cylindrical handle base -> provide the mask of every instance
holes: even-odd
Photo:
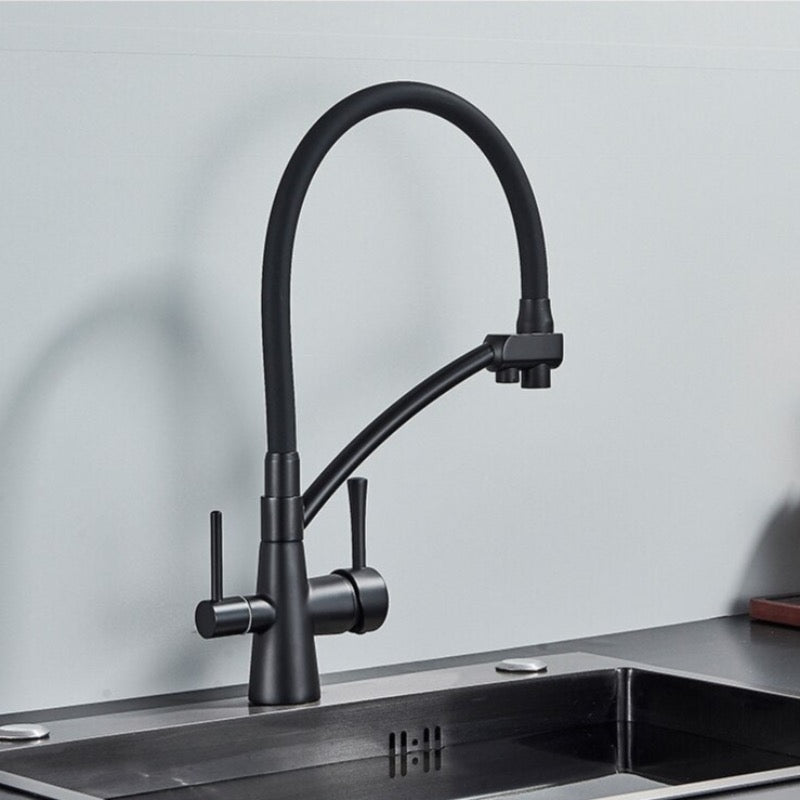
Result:
[[[265,598],[258,596],[236,596],[222,599],[218,601],[206,600],[199,603],[195,612],[195,625],[201,636],[207,639],[267,630],[276,621],[276,608]]]

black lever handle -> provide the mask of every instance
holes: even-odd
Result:
[[[221,511],[215,510],[210,513],[211,554],[211,589],[210,598],[214,603],[223,600],[223,580],[222,535],[222,515]]]
[[[347,482],[350,509],[352,552],[352,567],[355,570],[366,568],[366,507],[367,479],[362,477],[352,477]]]
[[[210,512],[211,588],[211,598],[198,603],[195,613],[195,623],[198,631],[205,639],[231,635],[264,631],[274,624],[276,617],[275,607],[268,598],[261,596],[236,596],[225,598],[223,592],[222,513],[217,510]]]
[[[366,566],[366,512],[367,478],[354,477],[347,480],[351,524],[352,568],[335,570],[331,575],[311,579],[309,602],[316,633],[338,633],[348,631],[361,634],[377,629],[382,625],[388,613],[389,599],[386,585],[382,577],[375,569]]]

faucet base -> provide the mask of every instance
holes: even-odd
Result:
[[[277,542],[262,541],[260,548],[257,593],[274,599],[278,610],[275,622],[270,629],[253,635],[249,689],[249,700],[252,705],[290,705],[314,702],[320,699],[320,686],[314,639],[313,625],[308,606],[309,593],[304,550],[302,541]]]

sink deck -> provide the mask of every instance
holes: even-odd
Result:
[[[169,709],[148,714],[85,721],[70,733],[69,723],[54,727],[52,741],[0,750],[0,785],[60,800],[149,796],[151,800],[199,800],[203,798],[296,800],[381,798],[447,800],[505,794],[537,800],[591,800],[614,797],[658,798],[800,778],[800,701],[798,697],[672,671],[660,671],[598,656],[570,654],[547,657],[549,672],[542,675],[499,675],[489,664],[395,676],[329,687],[319,705],[289,709],[249,709],[245,704],[222,701],[199,708]]]

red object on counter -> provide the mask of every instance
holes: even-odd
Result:
[[[752,619],[796,627],[800,627],[800,595],[786,595],[782,596],[751,598],[749,602],[749,614]]]

